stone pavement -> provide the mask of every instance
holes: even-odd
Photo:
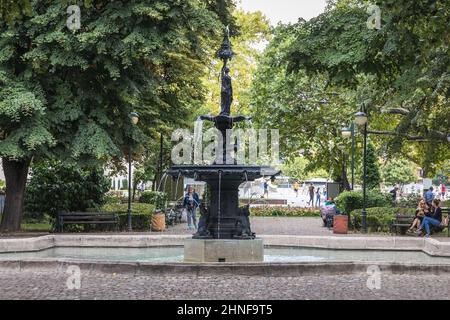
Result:
[[[325,235],[330,235],[333,233],[326,228],[322,227],[322,222],[321,218],[309,217],[251,217],[251,223],[252,231],[259,235],[318,235],[316,236]],[[174,226],[170,226],[163,234],[192,234],[193,232],[187,229],[187,223],[183,223]]]
[[[380,289],[370,289],[366,286],[370,275],[364,273],[359,273],[344,275],[333,275],[321,274],[296,277],[226,276],[208,276],[190,277],[185,275],[161,276],[125,274],[111,274],[91,271],[81,273],[81,288],[69,290],[66,283],[69,275],[61,271],[30,271],[0,270],[0,299],[146,299],[174,299],[178,300],[193,299],[265,299],[269,300],[286,299],[402,299],[421,300],[450,299],[450,274],[437,275],[429,274],[381,274]]]

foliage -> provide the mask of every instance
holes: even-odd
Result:
[[[379,189],[381,180],[379,167],[378,162],[378,158],[377,158],[373,144],[369,143],[368,144],[367,148],[366,167],[366,184],[368,189],[370,190],[375,189]]]
[[[311,162],[303,157],[297,157],[293,158],[288,158],[283,164],[281,168],[283,174],[293,179],[300,181],[304,181],[311,178],[327,178],[328,176],[327,172],[323,169],[317,170],[312,170]]]
[[[151,218],[155,210],[155,206],[151,204],[141,203],[133,203],[132,208],[132,226],[133,230],[146,231],[150,230],[151,224]],[[107,204],[102,206],[100,210],[107,213],[114,213],[118,214],[119,218],[119,230],[123,231],[127,230],[128,224],[128,214],[127,216],[128,204]]]
[[[166,202],[167,204],[168,197],[167,193],[155,191],[144,191],[141,195],[139,201],[141,203],[153,204],[154,205],[156,209],[164,209],[166,206]]]
[[[346,142],[344,153],[337,147],[344,142],[340,134],[341,127],[350,120],[350,116],[353,112],[355,103],[347,92],[343,91],[341,97],[335,94],[335,88],[329,87],[324,76],[318,74],[313,77],[308,77],[304,72],[294,73],[287,73],[286,52],[295,39],[296,27],[279,25],[274,31],[275,35],[263,55],[259,60],[259,65],[251,91],[252,97],[251,110],[254,115],[255,125],[262,128],[278,129],[280,133],[280,150],[283,161],[289,165],[296,163],[300,154],[308,162],[307,171],[324,170],[326,176],[337,180],[342,178],[342,167],[345,157],[350,151],[350,144]],[[358,158],[361,153],[359,148],[355,153]]]
[[[421,194],[417,194],[413,193],[414,194],[410,194],[397,200],[395,204],[396,207],[405,208],[417,208],[419,203],[419,202],[423,196]]]
[[[383,180],[385,184],[393,186],[398,184],[402,185],[415,182],[417,179],[417,177],[412,166],[410,162],[404,159],[400,158],[395,158],[390,160],[383,166],[382,171]]]
[[[275,207],[255,207],[250,209],[251,212],[251,216],[260,217],[320,217],[320,210],[315,209],[303,208],[297,208]]]
[[[338,196],[335,200],[337,207],[342,211],[346,213],[352,212],[354,210],[358,209],[362,209],[363,205],[363,195],[361,191],[345,191]],[[392,202],[390,194],[383,194],[379,192],[373,191],[368,191],[366,195],[366,208],[375,207],[387,207],[392,206]]]
[[[432,177],[437,165],[449,157],[450,153],[446,140],[446,135],[450,127],[450,110],[447,105],[450,92],[450,64],[449,31],[447,27],[450,15],[450,3],[446,0],[429,1],[425,0],[412,1],[404,0],[382,0],[376,1],[382,12],[382,28],[378,30],[371,30],[366,27],[368,2],[364,0],[339,0],[331,2],[325,13],[307,22],[302,21],[291,27],[291,32],[278,41],[289,41],[283,49],[278,63],[287,71],[286,78],[293,77],[302,78],[306,74],[308,79],[323,77],[328,87],[350,102],[342,93],[347,90],[357,103],[365,102],[370,116],[369,131],[376,133],[379,146],[388,157],[401,154],[423,167],[426,176]],[[312,93],[321,93],[322,87],[313,88]],[[299,124],[306,127],[308,122],[303,122]],[[274,121],[282,121],[277,116]]]
[[[0,19],[0,157],[12,160],[40,159],[53,157],[62,160],[74,161],[80,165],[113,160],[119,165],[130,144],[134,147],[134,158],[142,157],[145,142],[152,141],[161,131],[165,132],[188,121],[191,109],[199,107],[203,101],[205,92],[201,79],[205,72],[204,64],[210,59],[206,51],[220,40],[224,23],[234,25],[230,13],[234,6],[231,0],[109,1],[87,1],[82,9],[81,29],[72,33],[66,26],[67,16],[67,1],[31,1],[30,14],[19,16],[12,25]],[[128,116],[132,110],[140,114],[139,126],[134,128]]]
[[[6,189],[6,185],[5,181],[1,180],[0,181],[0,194],[4,193],[5,189]]]
[[[367,215],[367,224],[369,232],[390,232],[390,226],[397,214],[411,215],[412,217],[415,213],[415,208],[403,208],[381,207],[374,207],[366,209]],[[353,210],[351,214],[355,226],[358,230],[361,226],[361,210]]]
[[[75,165],[54,161],[47,161],[34,164],[31,174],[31,178],[26,191],[25,204],[25,210],[28,216],[34,216],[36,220],[46,214],[55,219],[59,210],[78,211],[83,211],[89,208],[102,205],[104,201],[104,196],[109,188],[109,181],[105,178],[103,170],[98,168],[86,169],[81,169]]]

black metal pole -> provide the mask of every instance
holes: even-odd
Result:
[[[127,215],[128,227],[128,231],[132,231],[132,211],[131,207],[132,201],[132,197],[131,192],[132,184],[131,179],[132,181],[132,148],[131,143],[129,147],[128,162],[129,167],[128,170],[128,208]]]
[[[163,135],[164,134],[160,133],[160,146],[159,163],[159,175],[160,179],[162,179],[163,171]]]
[[[364,126],[364,130],[363,134],[364,138],[363,155],[363,199],[362,220],[362,231],[363,233],[367,233],[367,224],[366,199],[366,184],[367,179],[366,175],[367,171],[366,172],[367,166],[366,168],[367,147],[367,122]]]
[[[351,126],[352,143],[352,147],[351,170],[351,190],[354,190],[354,184],[355,180],[354,176],[355,166],[355,125],[353,122]]]

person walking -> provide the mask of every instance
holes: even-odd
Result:
[[[316,207],[320,207],[321,205],[321,198],[320,187],[318,187],[316,191],[316,201],[315,205]]]
[[[392,197],[393,202],[396,202],[397,197],[397,193],[399,189],[398,187],[393,187],[395,188],[391,190],[390,193]]]
[[[293,185],[293,188],[296,195],[297,198],[298,196],[299,187],[300,187],[298,182],[296,180]]]
[[[446,187],[444,183],[442,183],[440,187],[441,199],[441,200],[445,200],[446,194]]]
[[[308,205],[310,205],[312,208],[314,205],[314,189],[315,189],[312,183],[311,183],[308,189],[309,194],[309,198]]]
[[[264,189],[264,196],[262,197],[266,197],[266,195],[268,199],[269,197],[269,192],[268,190],[269,186],[267,181],[265,179],[264,181],[263,187]]]
[[[188,191],[185,196],[183,202],[183,207],[187,209],[187,214],[188,230],[197,229],[197,219],[196,212],[197,214],[197,209],[200,205],[200,200],[198,195],[195,191],[195,190],[192,186],[188,186]]]

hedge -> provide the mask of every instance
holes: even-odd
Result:
[[[337,207],[342,211],[346,213],[352,212],[357,209],[362,209],[363,205],[363,196],[361,191],[345,191],[338,196],[335,200]],[[384,194],[380,192],[372,191],[367,191],[367,198],[366,207],[370,208],[373,207],[392,207],[393,205],[392,197],[388,194]]]
[[[251,213],[251,216],[260,217],[316,217],[320,217],[320,210],[315,209],[303,208],[296,208],[274,207],[256,207],[250,209]]]
[[[132,203],[132,226],[133,230],[144,231],[150,230],[151,224],[151,219],[152,215],[155,210],[155,206],[151,204],[141,203]],[[101,207],[101,211],[108,213],[117,213],[119,217],[119,230],[123,231],[127,230],[128,224],[128,204],[107,204]]]
[[[411,215],[415,215],[415,208],[403,208],[381,207],[375,207],[366,209],[367,215],[367,221],[368,231],[373,232],[390,232],[390,226],[397,214]],[[360,209],[358,209],[351,212],[351,221],[356,229],[360,229],[361,225],[361,217],[362,213]]]
[[[155,191],[144,191],[141,195],[139,201],[141,203],[153,204],[158,209],[163,209],[165,208],[168,197],[167,193]]]

